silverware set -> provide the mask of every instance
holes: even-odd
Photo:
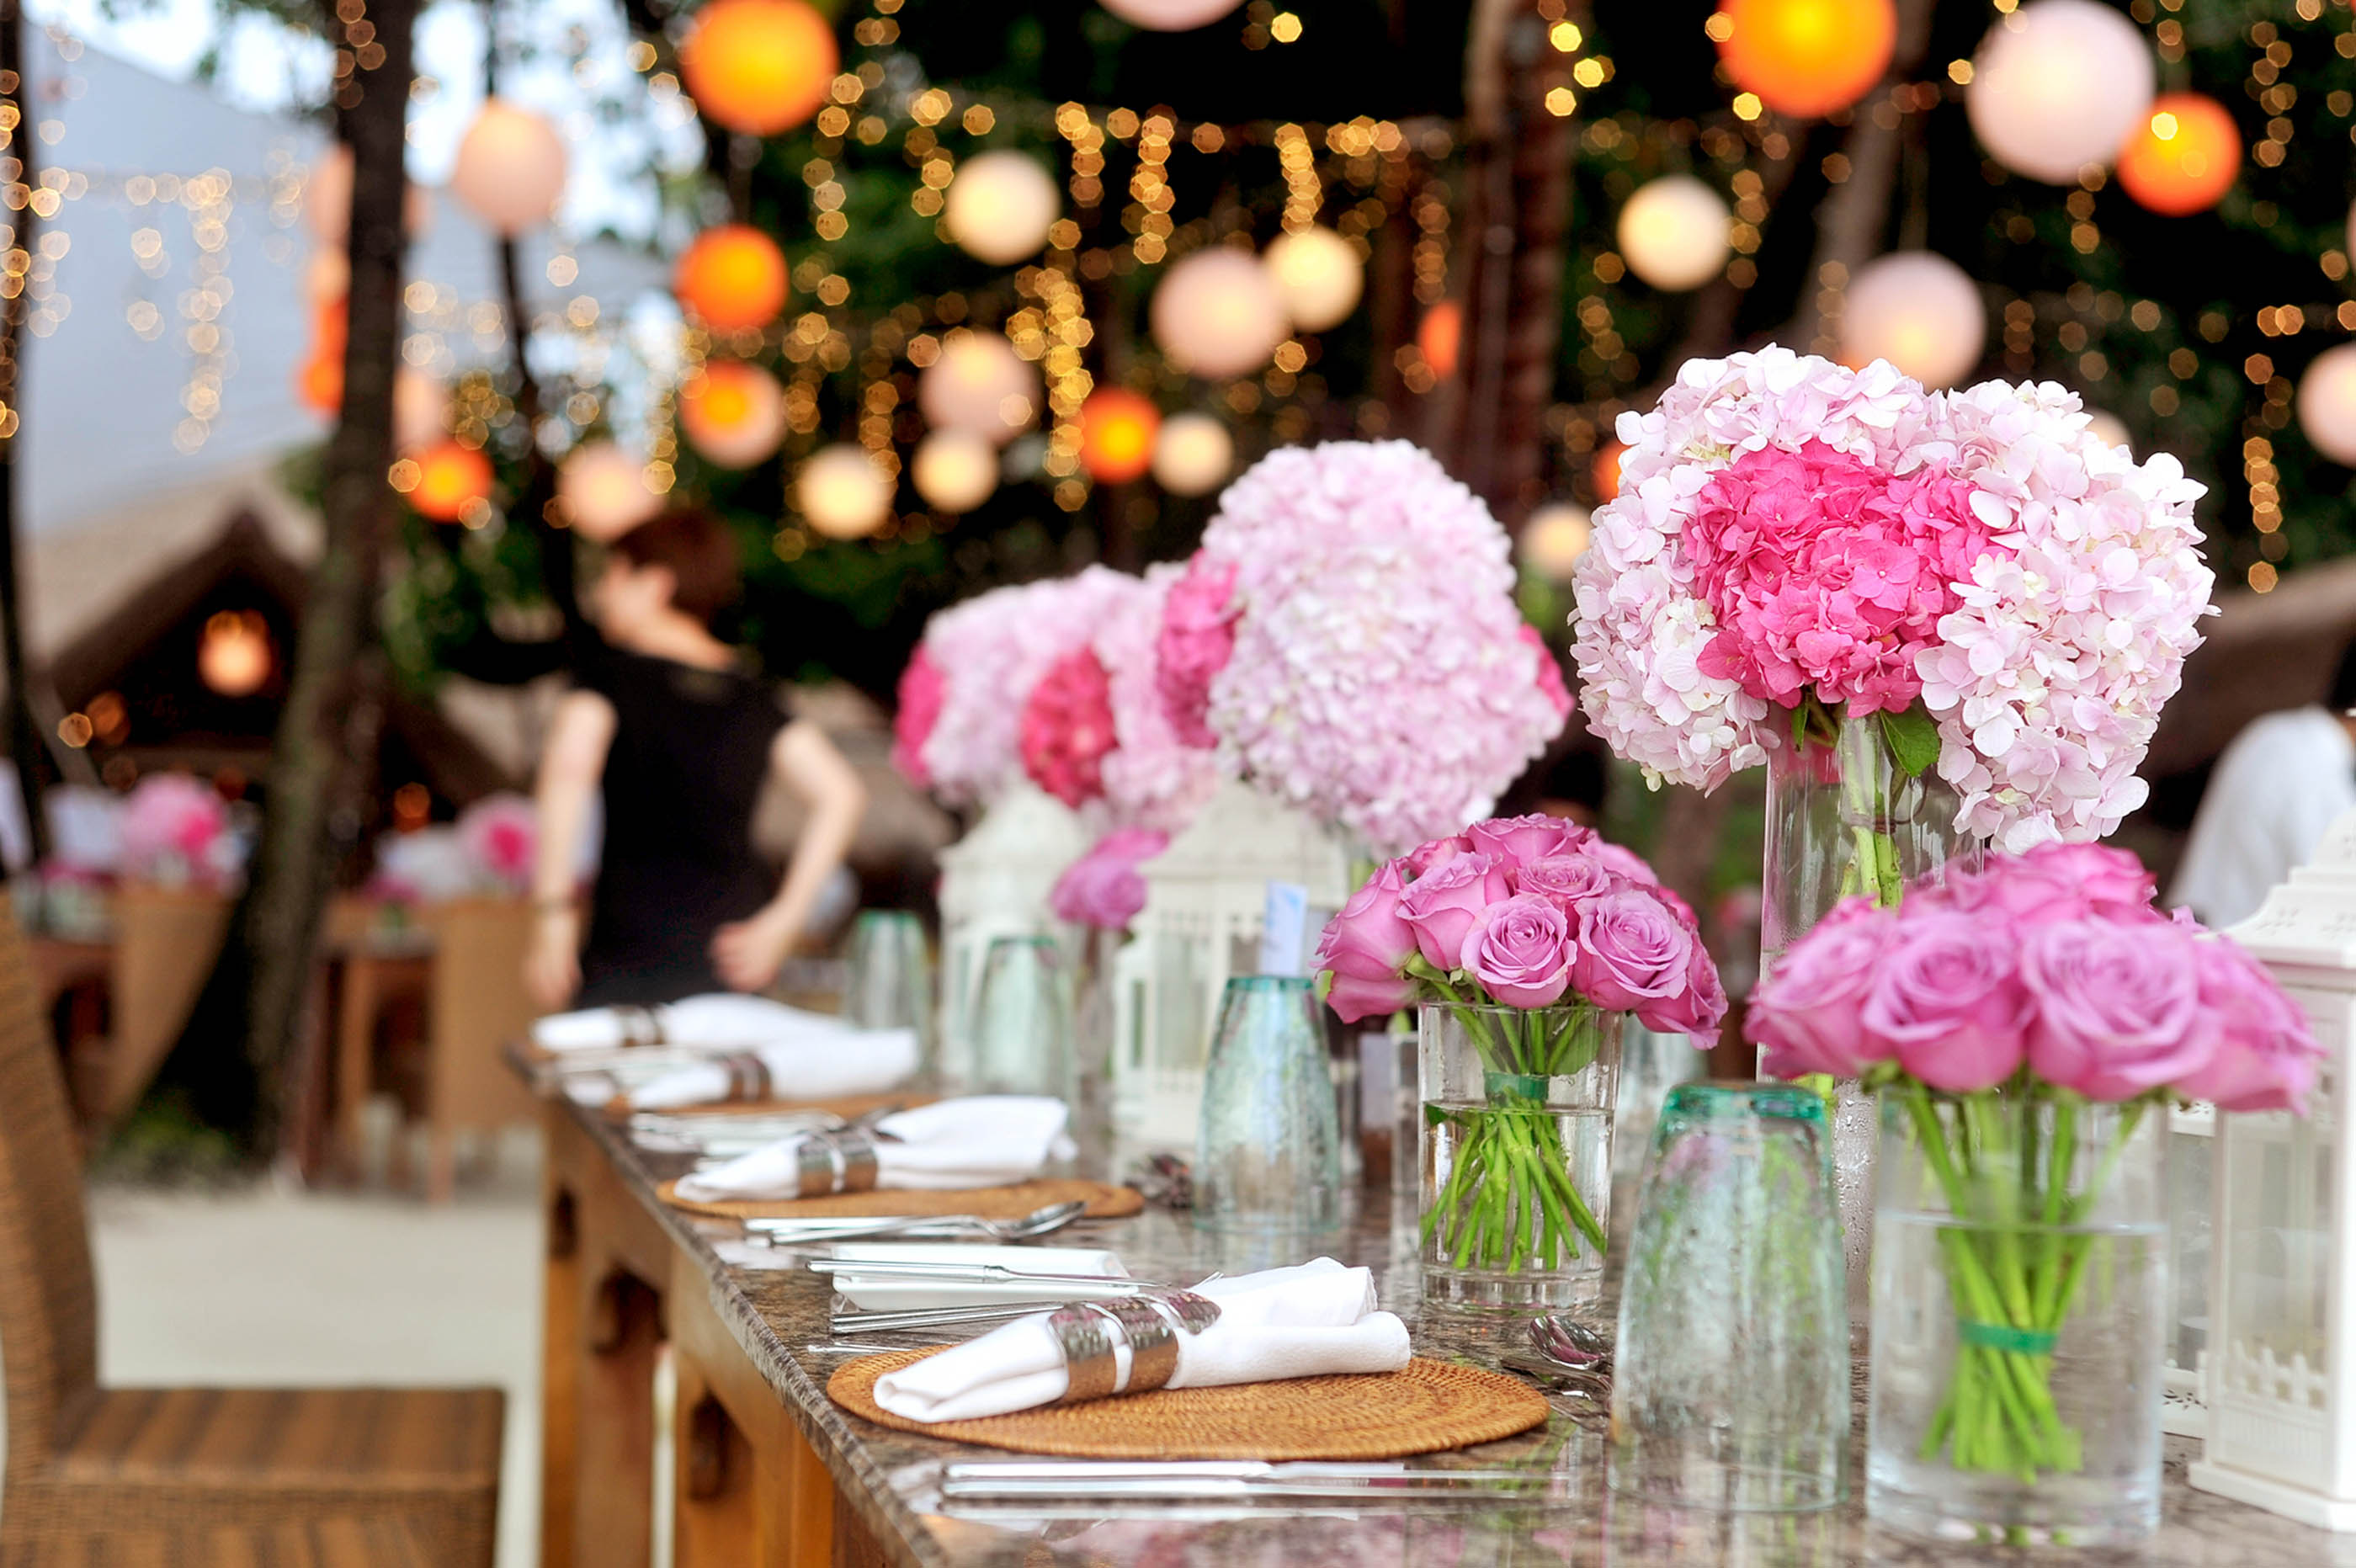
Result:
[[[1087,1200],[1074,1200],[1042,1207],[1016,1220],[1001,1221],[971,1214],[753,1219],[743,1221],[748,1239],[773,1247],[791,1247],[859,1239],[901,1238],[911,1239],[972,1237],[1001,1243],[1017,1243],[1037,1239],[1058,1232],[1083,1217]]]
[[[1501,1367],[1541,1383],[1547,1391],[1582,1398],[1600,1404],[1609,1402],[1612,1348],[1605,1336],[1585,1326],[1556,1315],[1542,1315],[1528,1326],[1531,1354],[1510,1352],[1500,1358]]]
[[[1366,1463],[1181,1461],[1110,1462],[1013,1461],[953,1464],[943,1472],[942,1498],[959,1500],[1341,1499],[1363,1502],[1432,1499],[1471,1501],[1533,1497],[1552,1491],[1562,1478],[1554,1472],[1504,1468],[1412,1469],[1396,1462]]]

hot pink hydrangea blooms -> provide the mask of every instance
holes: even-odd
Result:
[[[924,748],[940,717],[945,697],[945,681],[927,647],[921,642],[897,684],[897,703],[894,720],[894,741],[891,758],[897,772],[921,790],[930,788],[932,781],[923,759]]]
[[[1192,743],[1181,736],[1166,708],[1161,681],[1166,666],[1159,656],[1169,607],[1175,600],[1185,569],[1176,565],[1159,565],[1147,570],[1143,593],[1127,613],[1108,618],[1096,635],[1094,652],[1107,672],[1117,746],[1101,762],[1103,796],[1115,823],[1173,834],[1183,830],[1215,790],[1219,772],[1210,739]]]
[[[1168,592],[1157,638],[1157,688],[1173,733],[1185,745],[1201,748],[1215,747],[1217,738],[1207,724],[1212,682],[1232,657],[1236,643],[1234,591],[1239,571],[1234,562],[1199,554],[1191,560]]]
[[[1108,675],[1092,648],[1082,647],[1057,659],[1044,674],[1023,703],[1020,721],[1020,749],[1026,774],[1045,792],[1075,809],[1103,794],[1101,764],[1116,742]]]

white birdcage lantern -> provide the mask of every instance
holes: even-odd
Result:
[[[2258,913],[2228,933],[2267,966],[2306,1014],[2327,1054],[2321,1083],[2305,1119],[2283,1112],[2222,1115],[2214,1139],[2210,1329],[2202,1361],[2208,1430],[2205,1456],[2190,1468],[2193,1486],[2336,1531],[2356,1530],[2356,1171],[2336,1155],[2337,1128],[2350,1116],[2351,1028],[2356,1026],[2356,811],[2335,822],[2313,860],[2272,892]]]
[[[939,997],[942,1077],[952,1086],[969,1081],[970,1040],[966,1025],[990,944],[995,937],[1063,933],[1048,904],[1057,877],[1089,848],[1090,837],[1078,814],[1023,780],[1009,788],[988,806],[971,831],[939,853],[942,975]]]
[[[1116,966],[1114,1115],[1123,1143],[1140,1149],[1193,1149],[1208,1045],[1226,983],[1234,974],[1257,972],[1270,883],[1300,886],[1311,911],[1338,909],[1347,899],[1351,858],[1344,838],[1316,821],[1246,785],[1225,781],[1191,826],[1142,868],[1148,899]]]

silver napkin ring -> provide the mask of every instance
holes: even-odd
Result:
[[[1116,1392],[1138,1393],[1165,1387],[1178,1368],[1177,1333],[1199,1334],[1220,1317],[1216,1304],[1187,1291],[1145,1291],[1132,1296],[1068,1305],[1049,1316],[1048,1326],[1067,1367],[1067,1389],[1055,1403],[1075,1403],[1108,1397]],[[1119,1325],[1131,1354],[1127,1382],[1120,1380],[1109,1326]]]
[[[1113,1342],[1108,1328],[1111,1318],[1093,1309],[1092,1304],[1076,1304],[1060,1308],[1048,1317],[1048,1328],[1056,1341],[1067,1369],[1067,1388],[1055,1403],[1076,1403],[1107,1397],[1117,1392],[1118,1376]]]
[[[652,1009],[645,1007],[626,1005],[614,1007],[613,1014],[625,1048],[664,1044],[664,1033],[660,1017]]]
[[[727,1075],[726,1099],[730,1103],[752,1103],[765,1101],[770,1096],[771,1078],[766,1061],[755,1052],[740,1052],[722,1056],[717,1061]]]
[[[806,1198],[869,1191],[876,1188],[879,1171],[873,1139],[863,1130],[851,1128],[809,1132],[802,1136],[797,1151],[797,1196]]]
[[[1130,1351],[1130,1373],[1121,1392],[1135,1393],[1166,1387],[1177,1366],[1177,1347],[1173,1321],[1161,1313],[1148,1297],[1139,1296],[1095,1304],[1098,1311],[1120,1325]]]

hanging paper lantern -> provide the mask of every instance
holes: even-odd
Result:
[[[305,265],[304,285],[305,296],[314,305],[348,297],[349,280],[348,251],[340,245],[322,244],[314,249]]]
[[[317,349],[297,368],[296,389],[298,400],[314,412],[331,417],[340,412],[343,389],[343,358],[341,350],[331,353]]]
[[[1036,418],[1042,394],[1037,368],[1022,358],[1001,333],[958,329],[944,337],[937,357],[918,375],[917,403],[926,421],[935,428],[964,430],[1002,443],[1029,427]]]
[[[1976,137],[1996,161],[2015,172],[2054,184],[2074,185],[2085,165],[2107,165],[2151,106],[2156,86],[2153,55],[2140,30],[2122,13],[2093,0],[2040,0],[1999,18],[1980,45],[1966,91],[1967,114]]]
[[[695,13],[678,54],[684,84],[702,116],[729,130],[762,136],[773,135],[808,121],[824,105],[841,65],[839,46],[830,24],[801,0],[712,0]]]
[[[1718,14],[1726,25],[1718,49],[1736,86],[1757,96],[1768,107],[1794,116],[1818,117],[1855,103],[1879,81],[1890,64],[1897,35],[1894,0],[1720,0]]]
[[[1208,25],[1236,9],[1242,0],[1102,0],[1105,9],[1116,16],[1147,30],[1172,32],[1190,30]]]
[[[266,620],[259,612],[224,610],[209,616],[205,624],[198,653],[198,674],[207,688],[223,696],[236,698],[252,695],[267,684],[275,658]]]
[[[1215,417],[1200,412],[1183,412],[1162,421],[1151,450],[1151,471],[1155,482],[1172,495],[1196,497],[1217,489],[1233,471],[1234,442],[1226,427]]]
[[[1085,400],[1080,413],[1081,443],[1079,456],[1082,467],[1095,479],[1104,484],[1123,484],[1144,475],[1151,462],[1162,416],[1153,402],[1140,393],[1118,387],[1098,389]]]
[[[795,481],[795,498],[809,526],[822,535],[836,539],[856,539],[873,533],[890,517],[894,490],[893,481],[862,446],[839,443],[820,449],[803,463]]]
[[[1269,245],[1262,257],[1292,324],[1299,330],[1321,333],[1343,323],[1356,307],[1363,291],[1363,261],[1353,244],[1333,229],[1314,225],[1297,233],[1282,234]]]
[[[305,217],[315,237],[325,246],[340,246],[347,239],[353,179],[353,155],[349,147],[338,142],[321,154],[305,176],[303,193]],[[412,240],[422,237],[431,229],[433,210],[429,194],[412,183],[404,187],[403,228]],[[332,291],[340,295],[346,288],[340,285]]]
[[[392,391],[394,443],[397,451],[409,451],[427,444],[448,432],[449,389],[430,373],[404,365],[396,369]]]
[[[745,469],[775,453],[784,436],[785,410],[783,389],[766,370],[737,361],[707,360],[700,372],[680,386],[677,420],[689,443],[706,459],[723,467]]]
[[[1617,244],[1629,270],[1654,288],[1676,293],[1698,287],[1721,272],[1730,253],[1732,216],[1717,191],[1691,175],[1669,175],[1652,180],[1638,189],[1622,208],[1616,232]]]
[[[1517,542],[1522,561],[1549,582],[1569,582],[1577,561],[1591,541],[1591,516],[1586,508],[1566,502],[1553,502],[1537,508],[1524,523]]]
[[[566,144],[556,127],[547,117],[498,97],[487,98],[459,144],[448,186],[454,196],[497,233],[511,237],[544,224],[552,218],[564,191],[568,162]]]
[[[2319,354],[2301,377],[2296,394],[2296,410],[2301,428],[2316,449],[2332,462],[2356,467],[2356,344],[2343,344]]]
[[[2090,411],[2089,432],[2109,446],[2132,449],[2131,432],[2123,421],[2107,411],[2097,410]]]
[[[491,464],[483,452],[446,438],[433,443],[413,455],[415,480],[407,492],[408,504],[422,516],[436,521],[459,522],[477,503],[487,502],[495,480]]]
[[[987,500],[998,486],[1000,473],[998,451],[987,438],[966,430],[942,429],[930,432],[916,446],[911,464],[911,476],[916,491],[928,505],[953,515],[967,512]]]
[[[1985,306],[1976,284],[1955,263],[1929,251],[1903,251],[1882,256],[1860,267],[1848,283],[1841,323],[1842,360],[1856,368],[1881,358],[1932,389],[1945,387],[1962,379],[1978,365],[1986,339]]]
[[[2221,200],[2235,181],[2242,155],[2239,133],[2231,113],[2214,99],[2189,91],[2162,94],[2151,102],[2149,113],[2135,127],[2118,155],[2117,178],[2129,196],[2148,209],[2166,216],[2184,216],[2207,209]]]
[[[1610,439],[1598,448],[1590,468],[1590,476],[1599,506],[1615,499],[1620,492],[1622,465],[1627,451],[1626,444],[1615,439]]]
[[[787,267],[782,250],[767,235],[748,225],[728,224],[703,230],[679,258],[673,272],[673,292],[682,305],[713,332],[727,333],[765,327],[783,312],[788,294]]]
[[[1173,264],[1153,293],[1149,312],[1151,336],[1175,368],[1215,379],[1251,373],[1265,364],[1290,330],[1284,305],[1272,279],[1256,257],[1239,250],[1222,247],[1197,251]]]
[[[584,443],[566,456],[557,471],[556,494],[574,531],[594,542],[605,543],[661,513],[664,499],[647,485],[644,463],[608,440]]]
[[[1060,194],[1055,179],[1040,163],[1024,154],[1006,149],[983,153],[965,161],[955,172],[946,194],[943,219],[948,233],[965,251],[991,265],[1008,265],[1035,254],[1047,243],[1049,230],[1061,214]]]
[[[1429,368],[1443,380],[1455,374],[1462,344],[1462,313],[1461,302],[1446,299],[1432,305],[1422,317],[1417,335],[1418,347]]]

